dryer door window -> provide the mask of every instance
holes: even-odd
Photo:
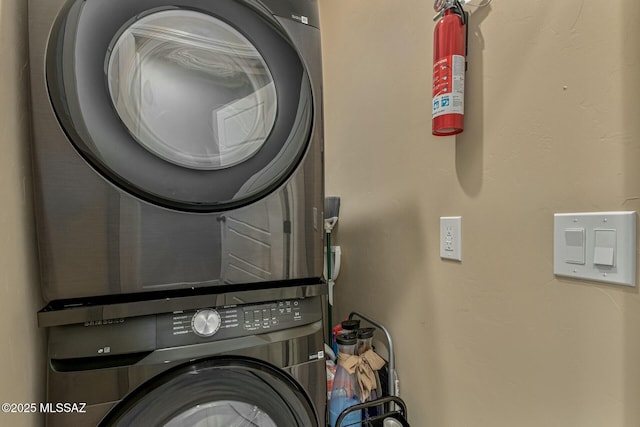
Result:
[[[263,9],[242,1],[228,0],[173,0],[68,0],[53,28],[48,46],[46,75],[51,102],[62,127],[79,154],[100,174],[122,189],[152,203],[182,210],[211,212],[240,207],[268,195],[285,182],[298,165],[308,147],[313,123],[312,92],[308,74],[294,43],[276,19]]]
[[[237,30],[217,18],[198,12],[186,10],[169,10],[150,14],[136,21],[117,38],[108,59],[107,78],[111,99],[118,114],[131,135],[145,148],[157,156],[182,167],[203,170],[226,168],[241,163],[251,157],[263,146],[275,124],[277,99],[273,77],[258,50]]]
[[[226,427],[230,426],[263,427],[320,427],[309,399],[299,384],[286,373],[264,362],[251,359],[237,358],[231,359],[213,358],[175,368],[156,377],[133,392],[111,410],[102,421],[100,426],[118,426],[149,425],[170,427],[191,426]]]

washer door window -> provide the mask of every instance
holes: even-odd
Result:
[[[310,137],[312,122],[311,86],[303,64],[292,43],[274,18],[240,2],[231,0],[204,1],[126,0],[70,0],[56,22],[49,45],[47,61],[47,80],[53,105],[60,122],[78,152],[99,172],[113,183],[143,199],[173,208],[198,211],[219,211],[247,204],[270,193],[288,178],[303,156]]]
[[[297,382],[283,372],[263,362],[245,359],[209,359],[193,365],[186,365],[160,375],[136,390],[112,410],[99,425],[104,426],[126,426],[147,425],[171,427],[193,426],[222,427],[318,427],[318,422],[308,398]]]

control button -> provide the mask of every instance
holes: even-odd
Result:
[[[193,317],[191,322],[191,326],[195,334],[202,337],[208,337],[212,336],[220,329],[221,321],[219,313],[213,309],[203,309],[196,312]]]
[[[616,229],[594,229],[595,234],[594,264],[603,266],[612,267],[615,265]]]
[[[564,230],[565,236],[566,251],[565,256],[565,261],[568,263],[585,265],[585,232],[584,228],[568,228]]]

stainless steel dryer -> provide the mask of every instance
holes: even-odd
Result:
[[[80,301],[84,298],[263,282],[318,281],[322,270],[323,142],[320,41],[316,0],[29,0],[35,184],[38,240],[41,264],[43,294],[46,301]]]
[[[46,415],[47,427],[144,426],[204,426],[217,427],[240,426],[267,427],[325,427],[326,379],[323,346],[322,295],[310,298],[275,300],[264,303],[217,307],[204,305],[201,309],[54,327],[49,332],[49,356],[47,402],[52,402]],[[56,405],[62,401],[60,411]]]

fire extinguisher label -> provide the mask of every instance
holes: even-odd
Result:
[[[434,63],[433,70],[433,92],[432,117],[435,118],[442,115],[449,114],[464,114],[464,89],[465,67],[465,60],[464,56],[458,55],[452,55],[442,58]]]

